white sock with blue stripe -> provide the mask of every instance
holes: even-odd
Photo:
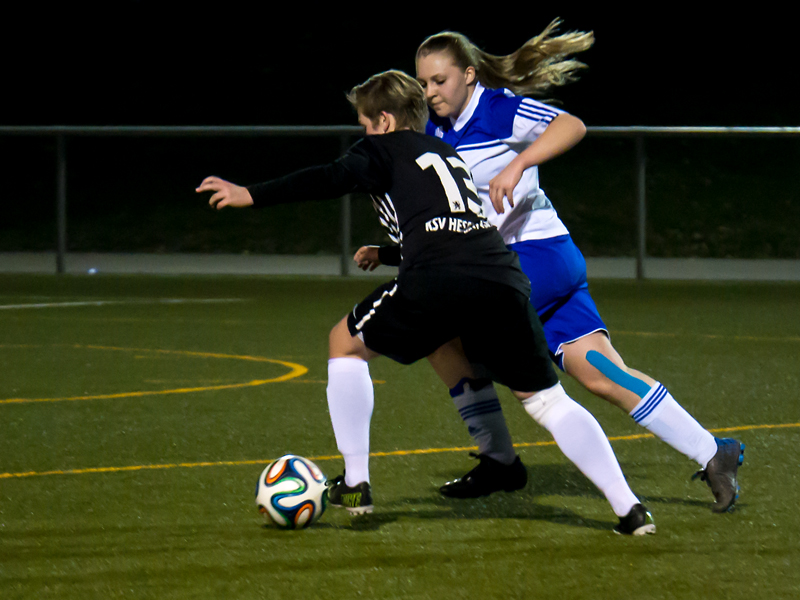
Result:
[[[512,464],[517,457],[495,388],[490,380],[479,380],[463,379],[450,392],[453,401],[467,427],[470,434],[477,444],[479,454],[488,456],[506,465]]]
[[[714,436],[699,424],[684,408],[679,405],[663,385],[657,382],[630,414],[637,423],[680,452],[697,462],[703,469],[718,450]]]

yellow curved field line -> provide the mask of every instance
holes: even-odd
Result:
[[[0,399],[0,405],[24,403],[112,399],[214,391],[258,386],[270,383],[277,383],[300,377],[308,372],[308,368],[299,364],[257,356],[235,355],[190,351],[154,349],[128,348],[106,346],[73,344],[69,348],[83,349],[181,355],[205,358],[231,359],[278,364],[291,369],[288,373],[275,378],[238,383],[209,386],[180,388],[164,390],[123,392],[108,394],[50,398],[18,398]],[[40,347],[35,345],[12,345],[0,344],[0,348],[31,348]]]
[[[190,462],[126,466],[118,467],[101,467],[66,470],[35,471],[8,473],[0,473],[0,479],[36,477],[58,475],[74,475],[112,473],[138,471],[223,466],[265,465],[272,462],[275,458],[233,461]],[[389,457],[475,451],[478,447],[449,447],[402,450],[370,453],[370,457]],[[711,433],[773,429],[787,429],[800,427],[800,423],[790,423],[788,424],[774,424],[752,425],[710,429]],[[653,434],[635,434],[633,435],[609,437],[609,441],[631,441],[645,439],[654,439]],[[513,444],[517,448],[555,446],[555,441],[541,441],[535,442]],[[306,457],[315,462],[342,459],[342,455],[323,455]]]

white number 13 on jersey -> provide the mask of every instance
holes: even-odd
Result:
[[[417,164],[424,170],[432,167],[439,178],[447,197],[451,212],[456,213],[463,213],[467,209],[481,217],[485,217],[482,205],[470,198],[466,198],[467,208],[464,203],[464,198],[453,175],[444,160],[439,154],[428,152],[416,159]],[[448,157],[447,162],[455,169],[461,169],[464,173],[463,181],[468,189],[478,196],[478,191],[472,180],[467,164],[455,157]]]

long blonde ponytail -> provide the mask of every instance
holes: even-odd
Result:
[[[461,69],[473,66],[482,85],[489,88],[508,88],[517,95],[539,97],[552,88],[577,80],[579,70],[586,68],[585,64],[569,57],[590,48],[594,42],[593,32],[572,32],[556,35],[561,19],[554,19],[540,34],[530,39],[514,53],[504,56],[497,56],[485,52],[476,46],[463,34],[446,31],[429,37],[418,47],[417,60],[433,52],[448,51]]]

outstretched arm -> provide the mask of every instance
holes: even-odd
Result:
[[[224,180],[218,177],[208,177],[196,188],[197,192],[214,192],[208,203],[219,209],[229,206],[237,207],[252,206],[256,208],[270,206],[277,204],[315,200],[333,199],[355,191],[372,191],[374,186],[370,178],[373,168],[364,152],[358,152],[355,145],[343,158],[326,165],[309,167],[269,181],[243,187]]]
[[[490,199],[498,215],[504,213],[503,199],[507,197],[510,206],[514,207],[513,191],[527,168],[541,164],[562,154],[577,144],[585,135],[587,129],[580,119],[567,113],[562,113],[557,116],[547,127],[543,133],[526,149],[518,155],[494,178],[490,182]]]

